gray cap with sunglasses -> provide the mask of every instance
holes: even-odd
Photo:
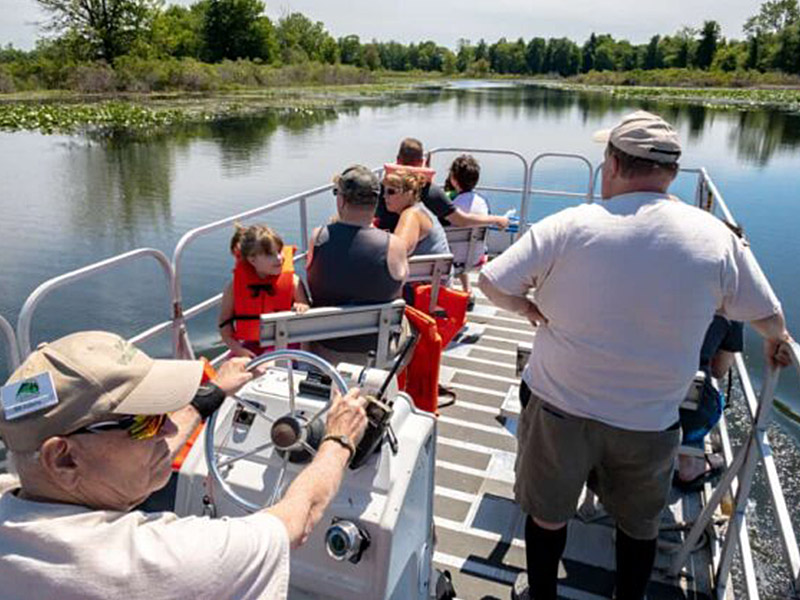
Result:
[[[354,165],[344,170],[340,175],[336,176],[335,181],[338,191],[347,203],[359,205],[376,205],[380,191],[380,185],[377,176],[367,167],[360,165]]]
[[[201,361],[153,359],[119,336],[108,332],[92,331],[72,334],[48,344],[41,344],[9,378],[0,395],[0,436],[11,451],[28,452],[37,450],[43,441],[52,436],[69,434],[95,422],[119,419],[123,415],[157,415],[176,411],[190,403],[199,387],[203,368]]]

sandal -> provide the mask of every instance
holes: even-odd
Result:
[[[692,479],[688,480],[681,479],[677,470],[674,472],[672,482],[674,486],[683,492],[696,492],[701,491],[706,483],[714,482],[721,476],[725,469],[724,463],[720,464],[719,460],[714,460],[706,454],[705,458],[708,468],[704,471]]]

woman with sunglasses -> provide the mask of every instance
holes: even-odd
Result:
[[[383,189],[387,210],[400,216],[395,233],[404,242],[408,256],[419,255],[449,254],[450,250],[443,227],[438,220],[420,200],[420,192],[425,182],[421,177],[411,171],[397,170],[386,175],[383,180]]]

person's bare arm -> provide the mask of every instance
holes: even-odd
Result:
[[[310,302],[305,290],[305,287],[299,276],[295,274],[294,277],[293,305],[292,307],[295,312],[302,314],[306,312],[310,307]]]
[[[482,273],[479,276],[478,286],[491,302],[500,308],[520,314],[529,320],[535,327],[542,323],[547,323],[546,317],[542,315],[537,306],[525,296],[515,296],[507,294],[499,289]]]
[[[408,261],[405,243],[396,235],[390,234],[388,253],[387,251],[387,259],[388,267],[391,277],[397,281],[405,281],[408,275]]]
[[[255,354],[243,346],[234,336],[234,330],[232,322],[228,322],[234,315],[233,283],[229,281],[223,293],[218,321],[221,338],[234,356],[240,356],[250,358],[254,358]]]
[[[212,382],[220,388],[227,396],[234,393],[253,378],[254,374],[245,368],[250,359],[240,357],[231,359],[223,363]],[[178,431],[176,435],[167,439],[171,454],[173,458],[186,443],[201,421],[200,415],[191,404],[170,415],[170,419],[177,427]]]
[[[509,225],[509,220],[507,217],[498,215],[485,215],[474,213],[467,213],[456,207],[455,211],[446,217],[453,226],[460,227],[495,226],[501,229],[506,229]]]
[[[278,517],[286,527],[292,548],[303,544],[337,493],[351,456],[348,449],[334,441],[327,441],[320,446],[311,464],[302,471],[289,487],[282,500],[265,511]],[[346,435],[356,446],[363,435],[367,423],[363,397],[358,389],[351,389],[346,396],[336,395],[333,405],[328,414],[325,433],[333,435]]]
[[[764,348],[765,356],[769,364],[773,367],[777,367],[788,366],[791,362],[791,357],[782,342],[792,341],[792,338],[788,332],[783,314],[779,312],[769,317],[757,320],[751,322],[751,326],[764,338]]]
[[[411,255],[416,247],[422,234],[421,216],[419,212],[410,208],[406,208],[401,214],[394,233],[405,245],[407,255]]]

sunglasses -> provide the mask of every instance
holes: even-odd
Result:
[[[163,414],[159,415],[130,415],[114,421],[104,421],[90,424],[68,434],[73,435],[83,433],[99,433],[109,431],[123,430],[127,431],[130,437],[135,440],[146,440],[155,437],[161,430],[168,419],[168,415]]]
[[[385,188],[384,192],[386,196],[396,195],[402,193],[402,190],[395,188]]]

